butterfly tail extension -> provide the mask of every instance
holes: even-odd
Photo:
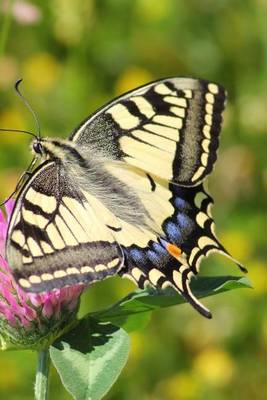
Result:
[[[235,264],[236,264],[239,269],[240,269],[242,273],[246,273],[248,272],[247,268],[230,254],[218,240],[218,250],[214,250],[217,252],[223,255],[229,259]]]
[[[188,279],[187,274],[190,270],[189,269],[183,274],[182,275],[182,280],[183,290],[182,295],[188,303],[192,305],[200,314],[209,319],[213,318],[212,317],[210,310],[203,305],[192,292],[189,283],[190,283],[190,279]]]
[[[166,242],[166,248],[169,254],[177,261],[174,266],[172,273],[172,280],[170,276],[169,280],[172,282],[172,287],[174,287],[184,298],[187,301],[202,315],[208,318],[212,318],[212,314],[196,297],[193,293],[190,287],[190,282],[191,278],[194,274],[192,271],[192,266],[188,265],[186,260],[186,256],[182,254],[181,249],[174,245]],[[177,264],[180,264],[178,268]]]

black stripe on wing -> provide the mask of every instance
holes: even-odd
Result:
[[[111,245],[109,242],[92,242],[88,244],[83,244],[73,247],[66,247],[57,254],[46,254],[45,257],[38,257],[34,258],[34,262],[24,266],[22,270],[15,269],[13,273],[15,278],[24,289],[29,292],[37,292],[50,291],[54,289],[79,284],[89,285],[94,282],[104,279],[117,273],[121,266],[123,261],[121,256],[119,247],[115,243]]]

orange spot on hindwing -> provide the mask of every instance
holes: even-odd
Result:
[[[181,256],[182,252],[182,250],[178,247],[175,245],[168,243],[166,247],[168,252],[175,258],[177,259]]]

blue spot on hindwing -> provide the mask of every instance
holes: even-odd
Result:
[[[175,208],[181,211],[185,210],[189,208],[190,208],[190,206],[188,202],[183,199],[179,197],[176,197],[174,200],[174,202]]]
[[[130,252],[130,257],[137,263],[142,263],[144,260],[144,255],[142,250],[135,248],[131,248],[129,254]]]
[[[160,244],[155,242],[153,242],[152,246],[154,250],[158,253],[162,255],[164,255],[168,254],[167,250]]]
[[[182,237],[181,232],[179,228],[174,222],[170,221],[166,223],[166,233],[169,239],[172,243],[180,244],[182,241]]]
[[[187,215],[184,213],[177,213],[177,217],[176,215],[177,221],[178,223],[181,228],[192,228],[194,224],[193,223],[192,219]]]
[[[152,250],[148,250],[147,253],[147,255],[149,259],[153,264],[158,265],[160,262],[162,258],[162,256],[161,255],[157,253]]]

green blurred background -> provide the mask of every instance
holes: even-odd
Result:
[[[229,96],[224,122],[218,161],[214,172],[209,181],[210,190],[215,199],[214,215],[217,223],[217,233],[230,252],[248,267],[254,290],[240,290],[203,300],[213,312],[213,320],[205,320],[187,305],[166,309],[154,314],[148,327],[131,335],[132,347],[129,362],[116,384],[107,396],[106,400],[221,400],[248,399],[265,400],[267,396],[267,295],[266,230],[267,220],[266,203],[267,181],[267,4],[266,0],[189,0],[185,1],[165,0],[78,0],[16,1],[0,0],[0,127],[23,129],[35,129],[32,117],[14,93],[13,86],[16,79],[24,77],[22,89],[39,115],[43,135],[66,137],[83,118],[116,95],[154,79],[172,75],[201,77],[219,82],[227,88]],[[21,400],[32,399],[36,354],[29,352],[1,352],[0,357],[0,399]],[[4,134],[0,138],[0,193],[1,201],[13,190],[19,176],[30,161],[29,138],[25,135]],[[133,289],[131,282],[116,278],[94,285],[83,298],[81,313],[98,309],[115,301]],[[238,270],[228,261],[219,256],[213,256],[202,264],[202,274],[239,274]],[[52,371],[51,399],[71,399],[61,386],[56,373]],[[8,12],[9,3],[12,7],[9,19]]]

